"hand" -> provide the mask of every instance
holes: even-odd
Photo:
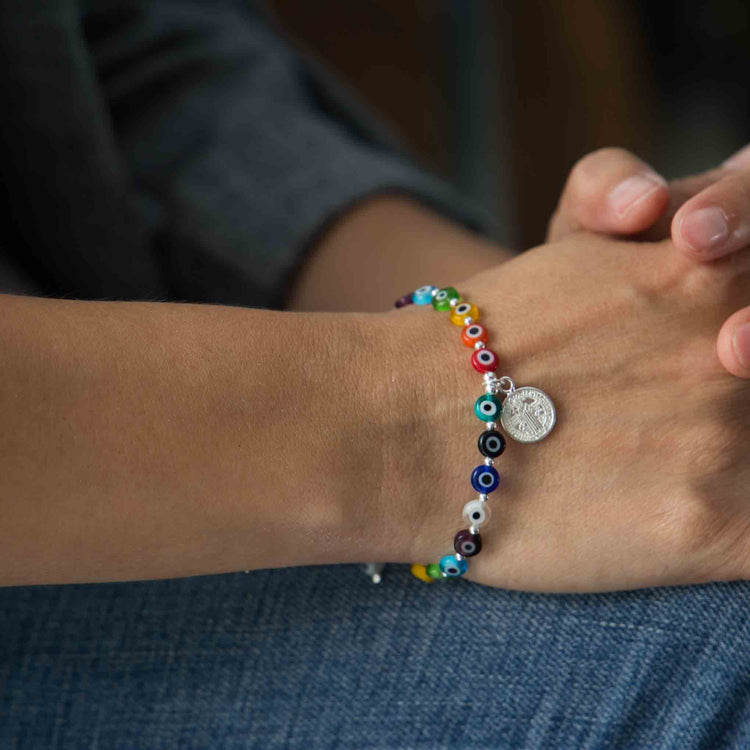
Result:
[[[717,168],[703,174],[674,181],[669,185],[646,164],[633,155],[620,149],[604,149],[585,156],[571,171],[557,211],[551,220],[548,238],[553,241],[582,228],[604,233],[627,235],[641,232],[641,238],[662,239],[671,235],[675,248],[699,263],[713,261],[750,245],[750,145]],[[717,343],[718,358],[729,372],[740,377],[750,377],[750,306],[735,312],[721,327]]]
[[[750,578],[750,467],[745,450],[750,441],[750,385],[726,375],[715,354],[714,337],[720,323],[750,295],[750,254],[737,254],[711,264],[698,264],[673,250],[671,243],[630,243],[579,233],[529,251],[508,262],[455,285],[464,298],[477,304],[502,364],[497,375],[511,375],[517,386],[534,385],[548,393],[558,408],[558,423],[548,439],[526,446],[512,441],[496,463],[502,485],[490,498],[493,518],[482,534],[484,550],[470,561],[468,577],[483,584],[533,591],[600,591]],[[481,394],[480,379],[446,314],[411,307],[389,314],[394,330],[395,373],[407,360],[418,377],[414,390],[404,389],[404,407],[392,414],[393,427],[383,444],[384,508],[395,516],[408,538],[405,560],[433,563],[452,551],[452,535],[462,527],[461,508],[473,495],[467,479],[480,458],[475,445],[482,426],[473,414],[473,400]]]

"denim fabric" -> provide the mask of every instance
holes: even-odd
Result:
[[[427,585],[413,578],[405,566],[388,566],[384,583],[373,586],[354,565],[276,570],[150,582],[0,589],[1,632],[0,655],[0,747],[17,749],[236,748],[539,748],[544,750],[598,748],[720,749],[750,748],[750,583],[733,583],[593,595],[539,595],[486,588],[464,581]]]

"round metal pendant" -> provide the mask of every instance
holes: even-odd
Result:
[[[548,435],[554,426],[556,419],[555,408],[549,396],[539,389],[532,387],[522,387],[516,389],[505,398],[502,405],[501,424],[510,437],[522,443],[528,443],[540,441]]]

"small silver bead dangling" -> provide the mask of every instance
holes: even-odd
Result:
[[[464,323],[465,325],[469,325],[473,324],[474,320],[471,316],[466,316],[464,319]]]
[[[477,350],[485,348],[486,344],[482,341],[477,341],[474,345],[474,349]]]
[[[449,303],[450,307],[455,308],[459,303],[459,299],[457,298],[452,298]]]

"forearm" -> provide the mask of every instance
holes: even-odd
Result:
[[[426,283],[449,284],[514,257],[515,253],[489,241],[407,197],[393,194],[374,197],[353,208],[329,227],[309,254],[289,297],[288,309],[299,310],[377,311],[388,309],[398,297]]]
[[[376,316],[285,313],[198,305],[75,302],[0,296],[0,500],[0,585],[123,580],[183,576],[246,569],[399,557],[394,538],[377,501],[383,468],[376,452],[388,393],[375,387],[372,374],[389,342]]]

